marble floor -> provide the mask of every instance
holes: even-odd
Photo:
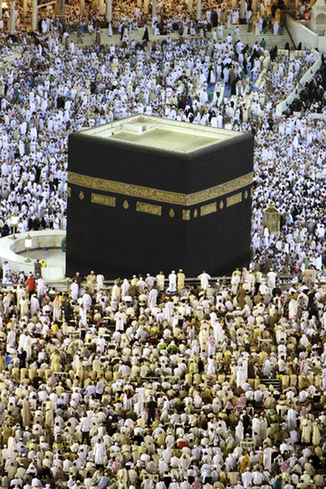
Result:
[[[37,258],[38,260],[44,259],[48,267],[60,267],[65,268],[65,261],[66,257],[65,253],[60,250],[62,249],[56,248],[50,248],[48,249],[42,249],[32,250],[29,254],[30,259],[34,262]],[[27,257],[27,252],[25,251],[19,254],[19,256]]]

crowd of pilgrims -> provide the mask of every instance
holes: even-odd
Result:
[[[227,26],[239,23],[240,9],[240,2],[236,0],[226,1],[202,0],[201,5],[201,19],[196,22],[196,3],[192,2],[192,12],[188,8],[188,0],[177,2],[173,0],[156,1],[156,15],[153,15],[153,1],[149,0],[147,12],[144,7],[133,2],[112,2],[112,20],[109,29],[110,35],[120,32],[121,25],[126,25],[129,30],[135,30],[147,24],[151,24],[158,34],[168,33],[174,31],[183,31],[186,26],[189,33],[193,28],[198,32],[199,28],[209,31],[218,24]],[[77,29],[81,25],[83,32],[93,32],[96,27],[107,27],[107,17],[105,3],[101,14],[101,3],[94,1],[85,1],[82,12],[79,2],[71,0],[65,3],[65,25],[71,29]],[[278,8],[281,12],[285,10],[285,4],[283,0],[272,1],[268,0],[245,0],[245,7],[246,23],[252,25],[253,17],[259,16],[260,32],[264,23],[264,31],[267,26],[272,30],[274,21],[277,16]],[[47,32],[55,22],[52,7],[48,7],[38,11],[38,26],[40,32]],[[26,16],[25,20],[22,6],[16,5],[15,23],[18,28],[32,18],[32,2],[28,0],[26,6]],[[3,17],[0,21],[0,30],[9,30],[10,12],[6,5]],[[309,8],[308,2],[298,2],[297,11],[299,16],[302,8]],[[281,22],[280,27],[285,24]]]
[[[325,67],[323,67],[315,77],[304,87],[300,93],[299,98],[294,100],[290,107],[290,111],[294,111],[299,112],[304,111],[308,108],[313,108],[314,111],[320,113],[323,111],[324,105],[325,92],[326,84],[326,76]]]
[[[18,51],[19,55],[12,66],[5,67],[0,76],[1,110],[0,114],[1,196],[1,214],[0,225],[2,237],[12,232],[10,216],[14,212],[19,215],[18,232],[40,229],[66,229],[67,161],[67,140],[71,132],[139,113],[228,129],[250,131],[255,134],[253,213],[253,262],[258,263],[271,253],[274,267],[280,271],[287,267],[291,270],[298,265],[302,268],[308,259],[311,264],[320,263],[325,244],[322,203],[324,198],[324,138],[322,121],[313,117],[317,111],[314,97],[319,88],[304,93],[306,110],[298,117],[294,115],[275,116],[275,103],[280,101],[276,93],[278,83],[281,92],[289,79],[293,81],[313,63],[310,52],[299,60],[289,60],[282,55],[269,65],[269,54],[256,43],[250,47],[228,35],[226,40],[190,38],[155,40],[141,45],[135,41],[118,45],[87,47],[83,49],[72,42],[67,48],[55,31],[32,38],[23,31],[18,32],[20,47],[14,48],[9,40],[2,45],[3,60]],[[271,199],[282,214],[283,229],[279,238],[266,236],[267,231],[263,229],[263,210]],[[253,91],[258,74],[267,67],[266,85],[263,91]],[[231,86],[232,97],[223,96],[224,85]],[[325,65],[311,84],[319,85]],[[318,100],[318,111],[323,110],[323,98]]]
[[[113,287],[105,287],[103,274],[91,272],[84,279],[77,271],[68,292],[59,292],[48,286],[40,275],[35,278],[31,274],[16,287],[6,289],[0,299],[0,439],[0,487],[14,489],[46,488],[115,489],[260,489],[322,489],[325,485],[326,368],[325,321],[326,286],[317,284],[314,270],[308,267],[301,275],[300,283],[280,288],[276,272],[270,271],[263,277],[261,271],[234,270],[230,286],[214,282],[206,271],[200,274],[197,286],[188,286],[183,271],[171,272],[166,279],[163,272],[116,281]]]
[[[67,145],[69,133],[134,114],[142,113],[181,121],[252,132],[255,136],[252,241],[252,269],[233,272],[230,286],[214,282],[205,271],[199,277],[200,285],[191,287],[185,284],[183,272],[142,276],[116,281],[113,287],[106,287],[100,269],[84,278],[77,272],[67,293],[48,287],[41,275],[25,277],[21,273],[16,286],[4,289],[0,298],[0,487],[16,489],[44,488],[185,489],[272,489],[316,489],[325,487],[326,365],[325,334],[326,287],[316,282],[316,270],[322,270],[325,247],[324,211],[325,187],[323,99],[317,97],[325,79],[325,63],[301,97],[300,116],[294,106],[282,117],[275,116],[276,84],[284,94],[312,63],[310,52],[298,62],[273,53],[273,63],[259,43],[240,48],[237,30],[230,39],[181,38],[177,40],[150,40],[141,45],[133,41],[118,45],[87,47],[76,46],[53,25],[48,32],[31,37],[23,30],[17,31],[18,48],[5,36],[0,47],[3,60],[20,53],[13,66],[3,66],[0,81],[1,236],[12,232],[10,216],[14,211],[19,215],[18,233],[34,229],[66,229]],[[281,235],[270,235],[263,223],[263,210],[272,200],[281,214]],[[296,283],[281,288],[277,280],[279,272],[298,274]],[[253,91],[256,76],[266,67],[265,91]],[[218,93],[219,88],[235,80],[236,88],[230,98]],[[3,265],[3,275],[9,274],[8,264]]]

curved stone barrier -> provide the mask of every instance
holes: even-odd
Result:
[[[25,251],[25,239],[28,233],[16,233],[17,240],[13,240],[11,235],[0,239],[0,261],[2,266],[4,261],[8,261],[10,267],[13,273],[24,271],[25,274],[34,273],[34,259],[32,259],[30,263],[25,262],[26,257],[18,254]],[[32,239],[32,246],[31,250],[41,250],[44,248],[52,249],[57,248],[61,251],[61,241],[66,236],[66,232],[61,230],[44,230],[42,231],[32,231],[29,233]],[[65,276],[65,268],[59,267],[47,266],[42,269],[42,275],[45,280],[52,281],[62,280]]]

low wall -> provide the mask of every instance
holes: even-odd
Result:
[[[264,87],[265,81],[265,77],[267,70],[267,68],[263,68],[255,84],[260,90]],[[252,89],[251,91],[247,98],[246,103],[246,109],[247,107],[248,111],[251,106],[253,97],[255,92]]]
[[[301,22],[292,18],[288,14],[287,16],[286,25],[291,36],[296,46],[301,42],[302,44],[302,49],[309,49],[318,48],[320,51],[319,40],[319,36],[308,28]]]
[[[326,36],[319,36],[318,41],[318,48],[321,53],[325,53],[326,51]]]
[[[301,91],[308,82],[314,77],[316,72],[320,69],[321,65],[321,56],[319,52],[314,49],[312,51],[314,63],[310,69],[306,72],[300,80],[296,87],[289,95],[286,99],[279,103],[276,107],[276,116],[280,116],[291,104],[296,97],[297,99]]]
[[[34,273],[34,259],[29,263],[24,262],[26,257],[18,254],[18,253],[25,252],[25,239],[28,233],[16,233],[17,240],[13,240],[11,235],[0,239],[0,259],[1,267],[4,261],[8,261],[10,267],[13,273],[24,271],[25,274]],[[32,250],[47,248],[49,249],[56,248],[61,249],[61,241],[66,235],[65,231],[44,230],[46,231],[34,231],[29,233],[32,239]],[[47,267],[42,268],[42,275],[45,280],[52,281],[62,280],[65,275],[65,269],[62,267]]]

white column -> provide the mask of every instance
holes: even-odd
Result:
[[[58,0],[57,2],[59,9],[59,18],[60,22],[64,25],[65,21],[65,0]]]
[[[104,14],[104,0],[99,0],[99,14],[102,15]]]
[[[245,0],[241,0],[240,9],[240,24],[242,24],[246,23],[245,6]]]
[[[37,28],[37,0],[33,0],[32,13],[32,32],[36,32]]]
[[[137,0],[137,6],[141,8],[142,6],[142,0]]]
[[[200,20],[201,18],[201,0],[197,0],[197,7],[196,16],[196,20]]]
[[[152,15],[155,16],[156,16],[156,0],[153,0],[153,8]]]
[[[191,13],[193,8],[193,2],[192,0],[188,0],[188,12]]]
[[[85,0],[80,0],[80,16],[81,18],[84,14],[85,8]]]
[[[15,33],[15,0],[11,0],[10,3],[10,35],[16,34]]]
[[[27,0],[23,0],[23,17],[25,20],[27,13]]]
[[[107,21],[109,24],[112,20],[112,0],[107,0]]]
[[[147,15],[148,11],[148,2],[149,4],[148,0],[144,0],[144,13],[146,13]]]

